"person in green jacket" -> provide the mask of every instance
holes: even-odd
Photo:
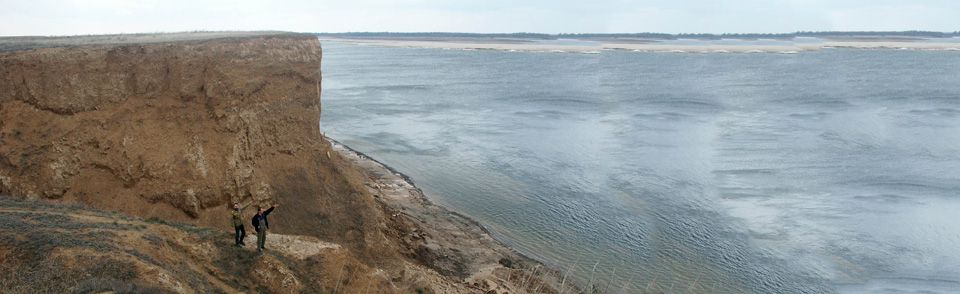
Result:
[[[246,208],[254,202],[251,202],[241,207],[238,203],[234,203],[233,208],[231,215],[232,222],[235,229],[235,246],[241,247],[245,245],[243,241],[246,235],[245,229],[242,220],[242,210]]]

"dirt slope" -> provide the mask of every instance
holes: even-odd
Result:
[[[394,275],[387,271],[370,267],[348,254],[339,246],[307,236],[272,234],[267,239],[267,252],[259,254],[250,246],[239,248],[232,246],[232,235],[221,230],[155,219],[130,218],[118,213],[96,210],[77,205],[66,205],[4,197],[0,197],[0,269],[0,289],[5,293],[99,293],[103,291],[114,291],[120,293],[358,293],[462,292],[466,290],[422,266],[407,262],[402,265],[412,274]],[[247,243],[255,242],[255,238],[248,238]]]

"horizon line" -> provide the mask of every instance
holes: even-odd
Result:
[[[675,36],[698,35],[714,35],[718,36],[723,35],[803,35],[808,34],[815,35],[820,34],[824,35],[831,34],[855,34],[878,35],[890,34],[897,35],[921,35],[925,34],[938,35],[956,35],[960,36],[960,30],[956,31],[938,31],[916,30],[882,31],[884,30],[868,31],[850,31],[836,30],[834,31],[800,31],[776,33],[748,33],[736,32],[714,33],[673,33],[651,32],[630,32],[608,33],[549,33],[527,32],[495,33],[461,32],[439,31],[403,32],[381,31],[358,31],[336,32],[306,32],[304,33],[321,34],[389,34],[402,35],[407,34],[411,35],[418,34],[434,34],[438,35],[445,34],[468,35],[545,35],[550,36],[573,35],[671,35]]]

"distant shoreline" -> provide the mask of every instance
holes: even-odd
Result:
[[[539,39],[499,38],[479,37],[475,38],[463,37],[405,37],[391,38],[382,36],[366,38],[320,36],[321,40],[332,40],[357,45],[417,48],[435,48],[461,50],[478,50],[567,53],[598,53],[611,50],[655,52],[700,53],[796,53],[806,51],[817,51],[828,48],[845,49],[943,50],[948,51],[960,51],[960,42],[939,42],[935,39],[861,37],[853,36],[842,38],[821,39],[813,42],[799,42],[792,40],[776,40],[775,44],[764,44],[741,39],[705,40],[690,40],[701,44],[678,44],[677,40],[631,39],[569,39],[576,44],[553,43]],[[720,43],[728,40],[742,43],[736,44]]]

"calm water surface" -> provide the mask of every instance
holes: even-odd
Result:
[[[324,40],[321,129],[328,135],[410,176],[434,202],[477,219],[506,244],[576,277],[581,285],[592,282],[611,293],[636,293],[646,289],[676,293],[960,293],[960,67],[960,53],[952,51],[845,50],[833,49],[795,54],[698,54],[604,51],[600,54],[537,53],[398,48],[351,45]]]

